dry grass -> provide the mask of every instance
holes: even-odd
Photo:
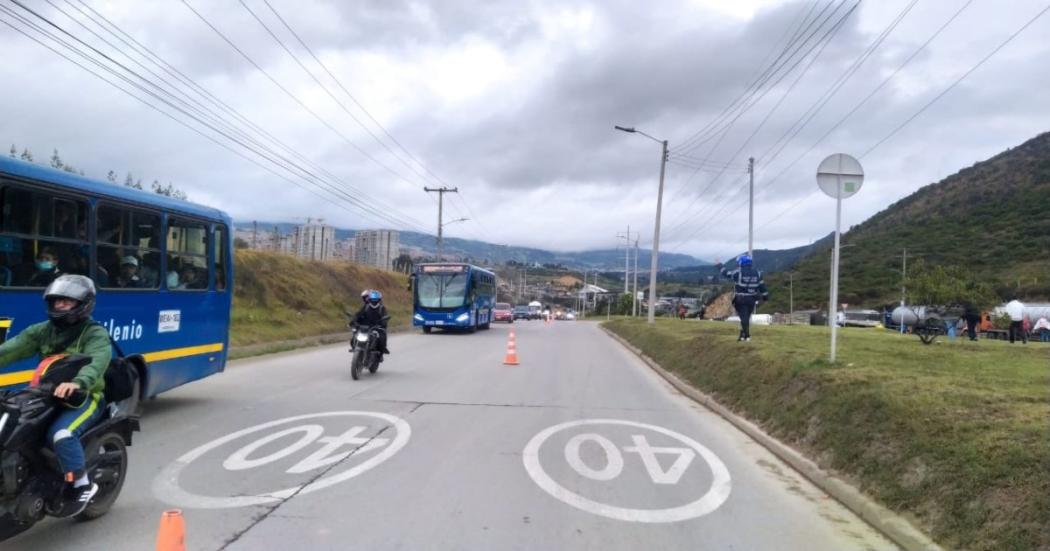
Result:
[[[234,303],[232,315],[231,342],[234,346],[295,339],[344,331],[346,327],[345,311],[356,311],[360,305],[360,292],[365,288],[378,289],[383,293],[384,301],[392,316],[391,327],[407,326],[411,321],[411,296],[406,275],[345,263],[323,263],[306,261],[289,256],[258,251],[238,250],[235,255],[235,270]]]
[[[659,321],[654,329],[641,322],[622,320],[608,325],[659,362],[780,438],[793,444],[826,467],[853,479],[860,488],[886,506],[916,518],[935,539],[951,549],[1050,549],[1050,347],[1037,343],[1010,345],[1002,341],[941,341],[925,347],[913,336],[902,336],[878,330],[846,329],[841,334],[838,363],[828,364],[828,329],[804,326],[754,328],[752,343],[735,343],[738,327],[729,323]]]

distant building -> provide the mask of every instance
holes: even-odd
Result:
[[[332,260],[334,256],[335,228],[327,224],[309,223],[298,226],[292,236],[292,254],[298,257],[322,262]]]
[[[368,265],[387,270],[393,270],[393,262],[400,253],[399,232],[391,230],[360,230],[355,235],[353,248],[354,252],[354,261],[360,264]]]

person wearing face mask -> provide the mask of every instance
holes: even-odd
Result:
[[[133,256],[125,256],[121,261],[120,272],[116,280],[116,286],[122,288],[139,288],[143,286],[142,281],[138,274],[139,266],[139,262],[137,258]]]
[[[27,286],[38,287],[45,287],[55,280],[61,273],[58,267],[58,256],[51,247],[42,247],[37,255],[34,266],[35,271],[27,282]]]

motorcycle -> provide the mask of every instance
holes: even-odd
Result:
[[[367,369],[372,375],[377,371],[384,355],[378,345],[380,337],[385,330],[381,325],[371,326],[360,326],[352,325],[353,329],[351,340],[351,353],[353,354],[351,364],[351,375],[353,380],[358,380],[363,369]],[[383,318],[383,322],[389,321],[389,316]]]
[[[83,355],[71,355],[57,361],[48,357],[44,362],[53,362],[40,379],[23,389],[0,392],[0,542],[10,538],[28,529],[47,515],[56,516],[66,505],[65,482],[57,458],[45,441],[45,434],[50,424],[61,411],[62,401],[53,395],[54,388],[61,382],[70,380],[84,366],[91,362],[91,358]],[[128,460],[126,447],[131,445],[132,433],[139,430],[139,419],[113,404],[106,408],[101,419],[79,438],[85,452],[86,468],[91,480],[99,486],[99,490],[85,509],[73,518],[83,521],[95,519],[105,514],[117,499],[125,479]],[[69,403],[77,404],[88,398],[84,391],[76,391],[67,399]]]

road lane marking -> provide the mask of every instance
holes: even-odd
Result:
[[[164,502],[187,508],[218,509],[263,505],[278,502],[291,496],[308,494],[354,478],[374,468],[394,455],[406,445],[411,435],[410,425],[401,418],[385,413],[362,411],[336,411],[289,417],[252,426],[208,442],[187,452],[165,467],[153,481],[153,494]],[[385,445],[379,453],[348,469],[306,484],[253,495],[207,496],[190,492],[179,486],[179,477],[187,467],[213,450],[245,436],[278,426],[309,419],[354,416],[379,419],[394,427],[395,435],[388,445],[389,439],[363,439],[367,444],[354,450],[332,455],[337,446],[358,443],[358,425],[338,436],[319,438],[321,433],[315,429],[320,425],[303,425],[266,436],[239,449],[221,462],[225,468],[255,468],[294,454],[315,441],[325,444],[321,450],[299,462],[286,472],[302,472],[329,465],[355,455],[362,455]],[[287,447],[262,458],[248,459],[252,453],[267,444],[297,433],[303,433],[302,437]]]
[[[649,523],[668,523],[693,519],[711,513],[727,500],[731,491],[731,477],[723,462],[711,451],[691,438],[659,426],[618,419],[587,419],[558,424],[539,432],[527,444],[523,451],[523,464],[528,474],[539,487],[560,501],[587,512],[623,521]],[[638,454],[653,484],[677,485],[697,455],[704,460],[712,475],[711,487],[699,498],[682,506],[659,509],[638,509],[621,507],[598,502],[578,494],[562,486],[547,473],[540,460],[540,451],[544,443],[557,433],[577,427],[593,427],[603,425],[623,426],[651,431],[671,438],[685,444],[686,448],[650,446],[644,434],[632,435],[633,446],[624,447],[625,452]],[[574,435],[566,444],[564,454],[566,460],[576,473],[596,481],[611,482],[620,475],[624,467],[624,457],[611,441],[595,432]],[[599,470],[585,464],[580,456],[580,447],[586,442],[594,442],[604,451],[607,463]],[[679,456],[667,470],[661,468],[655,454],[674,454]]]

